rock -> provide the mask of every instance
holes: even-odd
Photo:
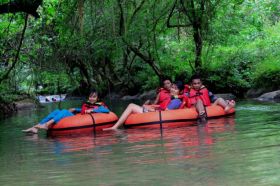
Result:
[[[37,104],[35,101],[36,100],[29,99],[25,99],[20,101],[14,102],[16,110],[20,110],[31,109],[36,108]]]
[[[108,94],[103,98],[106,99],[113,99],[113,100],[117,99],[121,99],[121,95],[117,93],[113,92],[109,94]]]
[[[128,101],[131,100],[142,100],[155,99],[156,95],[156,91],[155,90],[151,90],[149,91],[145,91],[145,92],[141,94],[138,94],[131,96],[130,95],[124,96],[120,99],[122,100]]]
[[[246,98],[256,98],[263,94],[263,93],[267,92],[267,89],[263,88],[258,88],[260,89],[252,89],[248,90],[246,94],[245,95]]]
[[[140,98],[138,97],[141,95],[137,94],[133,96],[127,95],[128,96],[124,96],[120,99],[126,101],[132,100],[136,100]]]
[[[262,101],[271,101],[276,100],[274,101],[278,100],[276,101],[280,100],[280,90],[275,91],[271,92],[270,92],[263,94],[259,97],[258,96],[257,100]]]
[[[141,94],[139,97],[141,100],[148,100],[148,99],[152,100],[156,98],[156,91],[154,90],[149,90],[151,91],[147,91]]]
[[[227,93],[223,94],[216,94],[214,95],[220,98],[222,98],[226,100],[232,100],[236,99],[236,96],[230,93]]]
[[[0,110],[1,108],[0,112],[0,116],[5,116],[10,115],[14,112],[16,112],[17,108],[16,110],[16,105],[13,103],[6,104],[4,103],[0,103]]]

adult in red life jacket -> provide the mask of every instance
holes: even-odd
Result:
[[[138,113],[151,112],[156,111],[156,109],[152,107],[149,107],[152,105],[146,105],[140,106],[132,103],[128,105],[128,106],[122,114],[117,122],[113,127],[105,129],[103,130],[113,130],[117,129],[121,126],[122,126],[130,114],[134,113]],[[182,102],[180,99],[176,98],[183,89],[183,83],[181,82],[176,82],[174,83],[173,83],[170,89],[170,95],[171,95],[166,102],[168,103],[164,109],[162,110],[174,110],[179,108]],[[171,96],[173,96],[173,99],[171,99]]]
[[[188,96],[189,98],[189,106],[190,106],[194,105],[196,108],[199,114],[199,118],[202,122],[206,121],[207,115],[205,108],[206,106],[210,106],[211,105],[211,101],[209,96],[209,92],[207,88],[203,85],[201,79],[198,75],[194,75],[191,79],[191,88]],[[222,98],[218,98],[214,103],[214,104],[222,106],[224,108],[225,112],[227,112],[236,105],[234,100],[227,101]]]
[[[190,89],[188,97],[189,97],[189,102],[188,106],[195,106],[197,111],[199,115],[199,117],[198,117],[200,121],[205,122],[207,117],[205,106],[210,106],[211,104],[209,96],[209,93],[207,89],[202,83],[201,78],[197,75],[193,75],[191,78],[191,89]]]
[[[203,85],[201,84],[200,88],[198,89],[191,88],[189,94],[189,105],[191,105],[196,102],[197,98],[198,99],[202,100],[204,106],[210,106],[212,102],[213,104],[214,105],[219,105],[223,107],[225,112],[227,112],[236,105],[234,100],[226,100],[222,98],[218,98]],[[195,86],[194,84],[193,88]],[[201,83],[201,80],[200,81]]]
[[[43,129],[48,130],[48,129],[51,125],[56,123],[60,121],[62,119],[66,117],[72,116],[74,115],[73,112],[80,112],[83,114],[94,112],[97,113],[109,113],[109,111],[105,104],[101,102],[97,102],[98,100],[98,94],[94,89],[90,94],[87,102],[82,105],[82,109],[78,108],[72,108],[68,110],[64,109],[61,110],[57,109],[52,112],[47,116],[41,120],[38,124],[32,127],[21,131],[28,133],[38,133],[38,129]]]

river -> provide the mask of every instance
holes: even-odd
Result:
[[[48,137],[44,131],[36,135],[24,135],[21,130],[30,127],[49,112],[58,107],[58,103],[48,104],[35,110],[29,110],[21,111],[8,118],[0,120],[0,186],[39,185],[140,185],[256,185],[280,185],[280,124],[279,120],[280,114],[280,103],[263,103],[245,100],[237,102],[236,114],[229,117],[209,120],[206,125],[187,125],[165,128],[161,132],[158,126],[151,129],[125,129],[114,131],[99,132],[95,135],[91,134],[71,136]],[[127,103],[112,102],[112,109],[119,115]],[[63,102],[61,106],[67,108],[80,105],[80,100]]]

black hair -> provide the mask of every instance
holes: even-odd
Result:
[[[187,81],[189,77],[188,72],[187,71],[183,71],[181,72],[175,76],[175,81],[178,81],[187,82]]]
[[[171,77],[167,76],[161,76],[160,78],[161,82],[165,82],[163,81],[169,80],[171,83],[172,81]]]
[[[178,81],[174,82],[174,83],[181,92],[184,88],[184,85],[182,81]]]
[[[198,74],[194,74],[193,76],[192,74],[191,81],[191,83],[194,79],[198,79],[201,80],[201,78]]]
[[[160,85],[163,86],[164,82],[164,81],[169,80],[171,83],[172,81],[172,79],[170,77],[166,76],[161,76],[160,79]]]
[[[97,94],[98,96],[98,93],[96,89],[91,89],[89,95],[90,96],[94,94]]]

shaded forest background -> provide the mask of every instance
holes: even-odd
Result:
[[[172,0],[62,0],[0,0],[0,98],[2,102],[8,102],[16,99],[20,93],[29,95],[44,94],[69,93],[73,95],[81,95],[86,94],[87,90],[94,87],[106,94],[110,91],[131,95],[158,87],[160,78],[167,75],[175,79],[184,79],[186,83],[191,75],[196,72],[202,75],[207,86],[214,92],[231,92],[241,97],[250,89],[263,89],[268,91],[280,89],[280,7],[279,0]]]

